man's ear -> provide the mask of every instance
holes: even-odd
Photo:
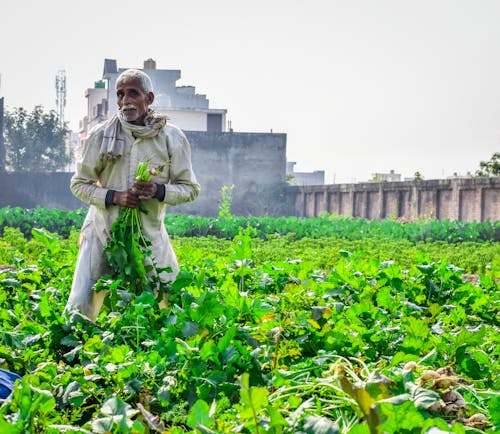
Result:
[[[153,92],[149,92],[148,95],[148,105],[151,105],[152,104],[154,100],[154,96]]]

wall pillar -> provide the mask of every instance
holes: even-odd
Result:
[[[410,214],[412,219],[415,220],[417,219],[419,215],[420,201],[420,197],[419,192],[417,186],[417,181],[414,181],[411,190],[411,195],[412,195],[410,203]]]
[[[379,183],[379,192],[378,211],[378,220],[382,220],[384,217],[384,201],[385,197],[383,185],[382,183]]]
[[[480,222],[484,222],[486,217],[486,212],[485,195],[484,188],[482,187],[479,188],[479,192],[480,210]]]
[[[350,216],[353,217],[354,217],[355,213],[355,195],[354,184],[350,185],[349,193],[350,207]]]
[[[459,219],[460,211],[460,191],[461,189],[458,180],[455,180],[452,184],[451,202],[450,207],[451,214],[450,218],[453,220],[457,220]]]

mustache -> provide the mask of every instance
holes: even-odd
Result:
[[[133,104],[127,104],[123,106],[122,106],[120,110],[122,111],[125,110],[137,110],[137,106],[136,106]]]

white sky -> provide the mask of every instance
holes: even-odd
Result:
[[[500,150],[500,0],[176,0],[110,0],[2,0],[0,4],[0,92],[9,108],[22,106],[30,110],[36,103],[55,110],[55,77],[58,70],[65,69],[67,78],[67,102],[65,117],[73,130],[86,112],[84,90],[102,77],[104,58],[116,59],[119,67],[142,67],[143,59],[154,58],[159,69],[181,69],[182,77],[176,85],[195,85],[197,93],[206,94],[212,108],[226,108],[234,131],[282,132],[287,134],[287,160],[297,162],[296,171],[326,170],[326,183],[368,180],[373,172],[388,172],[392,169],[408,178],[418,169],[426,180],[476,170],[481,160],[489,160],[493,153]]]

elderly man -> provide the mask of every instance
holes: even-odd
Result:
[[[178,264],[164,224],[166,205],[175,205],[194,200],[199,193],[200,188],[192,169],[189,143],[182,131],[166,121],[167,117],[150,109],[154,96],[150,78],[141,70],[126,70],[117,79],[116,90],[119,112],[107,122],[94,128],[87,138],[81,160],[71,181],[71,190],[78,199],[90,205],[88,213],[81,229],[80,247],[71,291],[65,311],[78,310],[95,322],[106,294],[94,290],[93,286],[106,270],[106,260],[103,250],[109,239],[111,226],[122,207],[136,208],[142,203],[149,212],[141,214],[144,231],[152,243],[152,254],[159,268],[170,267],[173,271],[162,278],[173,281],[178,271]],[[135,182],[137,164],[147,161],[154,174],[150,182]]]

